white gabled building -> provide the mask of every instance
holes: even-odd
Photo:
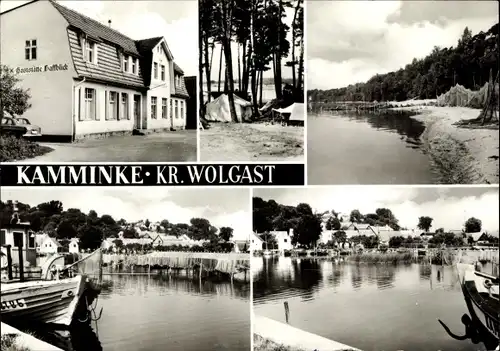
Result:
[[[250,239],[250,248],[252,252],[254,251],[258,251],[263,250],[263,246],[264,242],[256,233],[252,233]]]

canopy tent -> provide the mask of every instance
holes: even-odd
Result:
[[[278,109],[273,109],[273,111],[282,114],[287,122],[303,123],[305,118],[304,115],[304,104],[302,103],[293,103],[293,104],[287,107]]]
[[[231,117],[229,106],[229,100],[227,94],[223,94],[211,102],[206,105],[205,120],[212,122],[232,122]],[[250,121],[252,116],[252,107],[251,103],[235,95],[234,96],[234,102],[236,111],[237,121],[242,122]]]

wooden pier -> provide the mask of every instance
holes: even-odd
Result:
[[[272,341],[278,344],[303,350],[310,351],[318,350],[325,351],[360,351],[359,349],[310,333],[302,330],[266,317],[254,315],[253,322],[253,329],[254,333],[264,338]]]
[[[2,338],[10,336],[14,339],[13,344],[21,348],[26,348],[30,350],[57,351],[65,351],[57,347],[38,339],[15,328],[7,324],[0,322],[0,326]]]

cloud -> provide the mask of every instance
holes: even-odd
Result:
[[[487,30],[498,21],[498,8],[494,2],[482,1],[476,2],[450,1],[424,2],[392,1],[336,1],[332,2],[320,1],[308,1],[307,6],[307,25],[308,89],[325,89],[342,87],[367,80],[377,73],[381,74],[396,70],[412,62],[413,58],[423,58],[431,52],[434,46],[446,47],[455,46],[466,25],[475,33]],[[462,10],[461,17],[457,16],[456,5]]]
[[[58,188],[14,188],[2,189],[1,194],[2,201],[15,200],[35,206],[41,203],[53,200],[61,201],[65,209],[76,208],[87,214],[92,209],[100,215],[107,214],[116,219],[122,218],[128,221],[134,221],[148,219],[152,221],[159,221],[166,219],[174,223],[189,223],[190,219],[194,217],[206,218],[213,225],[219,228],[225,226],[234,228],[234,238],[245,239],[251,231],[250,194],[249,189],[217,189],[213,188],[195,189],[167,189],[160,187],[134,188],[128,187],[118,188],[92,188],[72,188],[68,189]]]
[[[419,216],[429,216],[435,219],[432,227],[436,229],[442,227],[449,230],[460,229],[467,218],[474,217],[482,220],[484,230],[495,231],[499,229],[499,197],[498,188],[451,188],[435,187],[430,188],[371,186],[344,186],[342,187],[323,187],[284,189],[254,189],[254,196],[261,197],[266,200],[273,199],[279,203],[287,205],[296,205],[302,202],[310,204],[313,209],[319,212],[335,210],[348,215],[352,209],[357,209],[364,213],[372,213],[378,208],[385,207],[390,209],[399,220],[402,227],[416,228]]]

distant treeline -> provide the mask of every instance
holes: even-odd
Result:
[[[274,78],[263,78],[263,85],[266,86],[274,85]],[[289,78],[282,78],[282,84],[293,84],[293,79]],[[214,85],[214,84],[218,84],[220,82],[213,80],[211,80],[211,84]],[[239,85],[239,80],[235,80],[234,83],[235,85]],[[221,84],[224,85],[224,81],[221,81]]]
[[[448,91],[452,86],[459,84],[471,90],[477,90],[489,80],[491,70],[494,79],[498,71],[498,54],[499,24],[497,23],[486,32],[481,32],[473,37],[470,30],[466,27],[456,47],[442,48],[436,46],[430,54],[422,59],[414,58],[412,62],[399,70],[385,74],[377,74],[365,83],[359,83],[342,88],[326,90],[311,89],[308,93],[312,102],[350,101],[404,101],[410,99],[432,99]]]

